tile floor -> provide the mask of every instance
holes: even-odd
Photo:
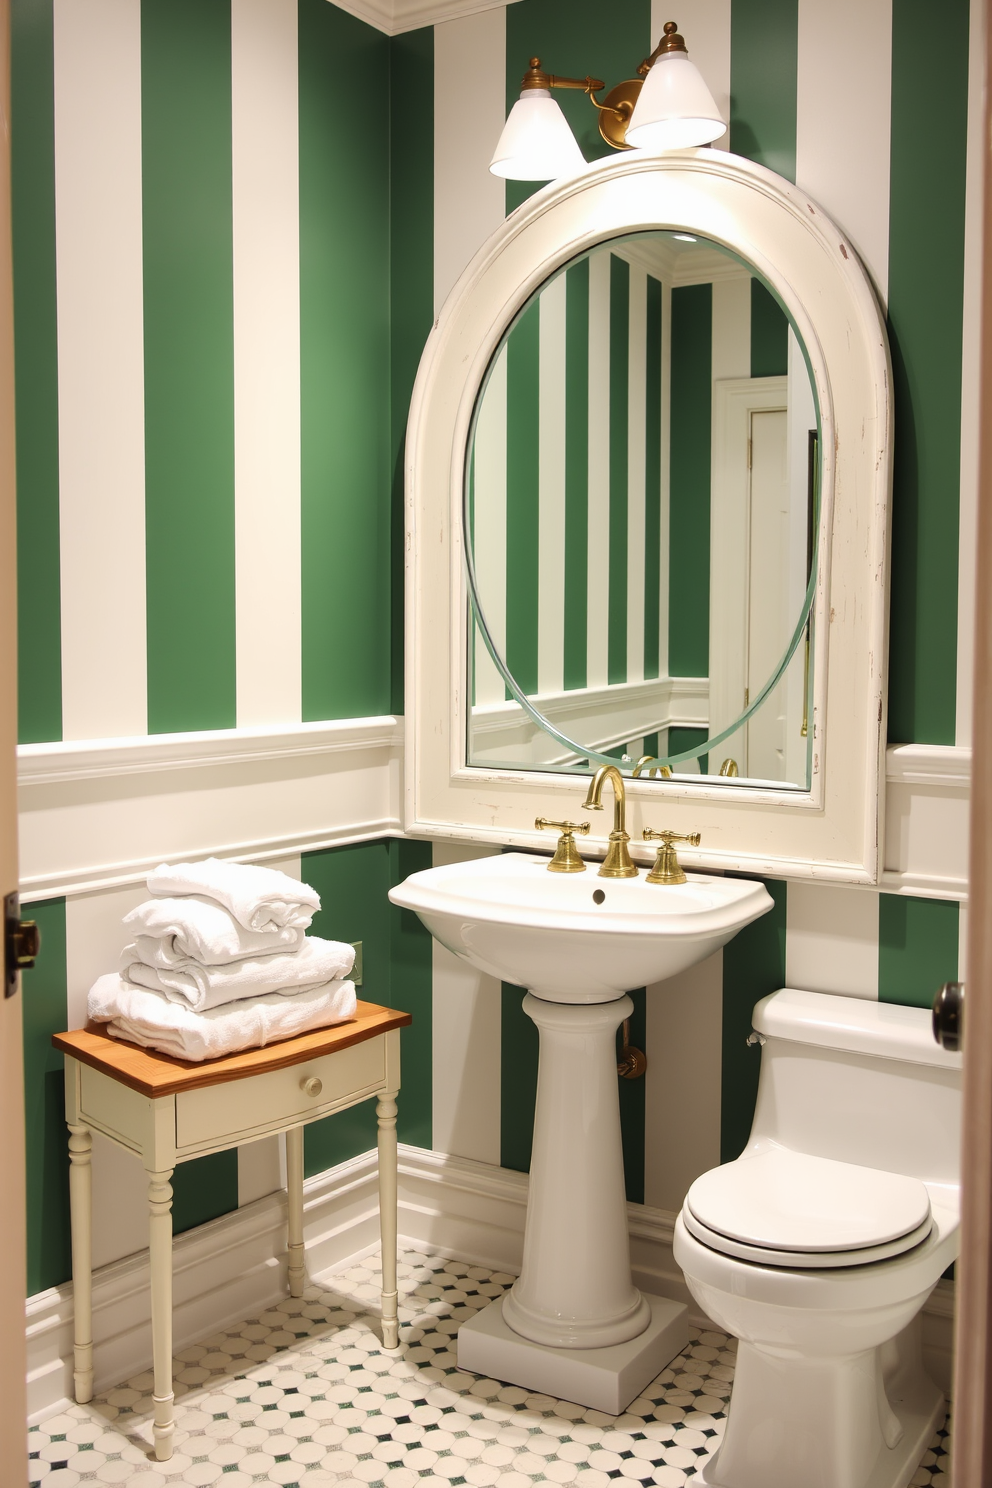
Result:
[[[502,1293],[513,1277],[416,1251],[401,1254],[401,1356],[382,1354],[375,1330],[378,1304],[378,1262],[374,1255],[312,1283],[303,1299],[286,1299],[268,1311],[182,1351],[176,1359],[176,1450],[171,1462],[156,1464],[149,1454],[151,1374],[144,1373],[100,1395],[89,1407],[73,1406],[30,1431],[31,1483],[60,1488],[78,1485],[213,1485],[225,1488],[274,1483],[286,1488],[529,1488],[539,1483],[611,1488],[611,1479],[633,1479],[646,1488],[681,1488],[719,1441],[732,1384],[736,1344],[721,1333],[693,1329],[690,1345],[619,1418],[458,1371],[452,1338],[464,1318]],[[942,1430],[912,1484],[949,1486],[948,1438]]]

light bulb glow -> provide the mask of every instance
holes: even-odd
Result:
[[[702,76],[684,52],[670,52],[661,55],[651,68],[638,97],[626,134],[626,143],[632,147],[653,151],[676,149],[709,143],[724,134],[726,125]]]
[[[502,132],[489,168],[493,174],[507,179],[547,181],[574,174],[586,163],[564,115],[548,89],[524,89],[512,109]]]

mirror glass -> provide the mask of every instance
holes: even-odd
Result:
[[[464,521],[470,592],[468,764],[582,772],[608,759],[645,778],[710,776],[722,785],[809,789],[813,739],[811,617],[818,544],[818,428],[816,402],[801,342],[775,294],[751,265],[717,243],[685,233],[644,232],[603,243],[547,281],[520,313],[494,356],[477,403],[468,454]]]

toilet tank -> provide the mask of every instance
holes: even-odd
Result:
[[[932,1038],[930,1010],[785,988],[761,1000],[754,1009],[753,1026],[763,1039],[757,1104],[748,1148],[769,1139],[798,1151],[917,1177],[924,1181],[958,1185],[960,1178],[961,1056],[942,1050]]]

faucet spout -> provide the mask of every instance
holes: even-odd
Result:
[[[597,770],[591,782],[584,805],[584,809],[603,810],[602,793],[605,782],[609,780],[613,787],[614,795],[614,825],[609,837],[610,845],[605,859],[599,871],[599,876],[623,878],[636,877],[638,871],[631,859],[627,845],[629,838],[625,823],[625,788],[622,775],[616,765],[604,765]]]

